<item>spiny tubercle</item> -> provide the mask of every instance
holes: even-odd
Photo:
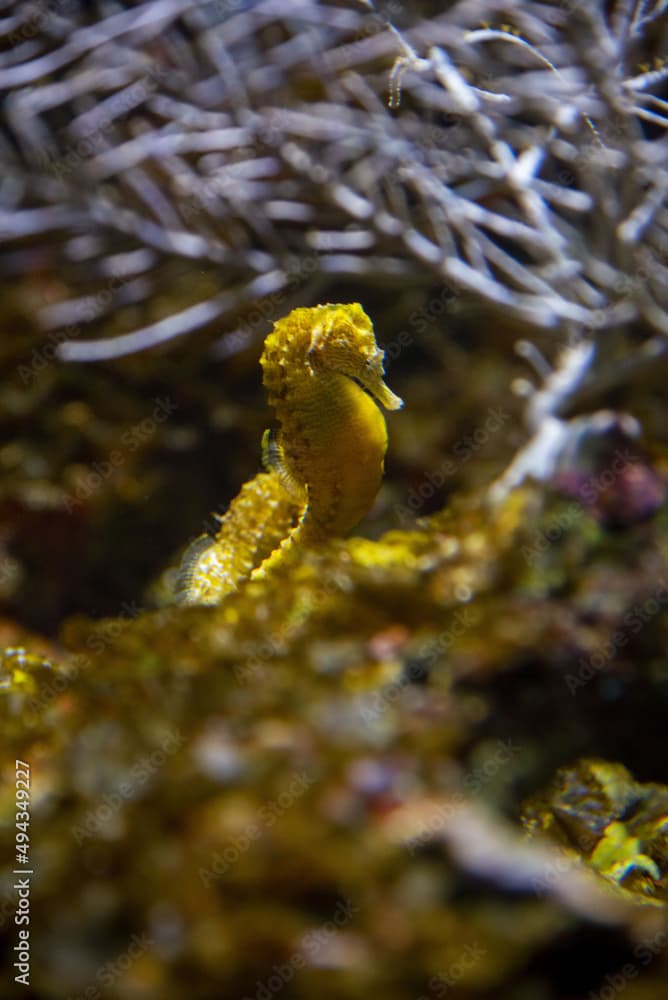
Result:
[[[383,382],[383,352],[377,347],[371,321],[359,304],[329,305],[297,309],[277,322],[266,339],[262,358],[263,382],[279,423],[278,433],[263,440],[265,470],[244,486],[223,516],[216,536],[199,538],[186,553],[181,574],[181,598],[188,604],[215,604],[249,578],[259,577],[279,562],[294,544],[311,545],[349,532],[371,507],[381,482],[388,435],[380,406],[397,410],[403,403]]]

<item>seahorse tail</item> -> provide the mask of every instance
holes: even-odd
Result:
[[[178,588],[179,601],[186,604],[217,604],[224,597],[238,588],[280,545],[290,534],[303,516],[304,504],[289,493],[276,469],[258,474],[255,478],[244,485],[221,519],[219,529],[215,536],[202,536],[191,545],[184,558]]]

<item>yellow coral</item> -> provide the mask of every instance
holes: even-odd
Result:
[[[192,604],[215,604],[250,577],[262,574],[282,559],[285,552],[295,543],[310,545],[349,532],[368,511],[380,487],[387,441],[385,420],[379,406],[397,410],[403,403],[383,382],[383,352],[377,347],[371,321],[359,304],[299,308],[277,322],[265,342],[262,358],[263,382],[280,424],[276,437],[266,432],[263,442],[263,459],[266,469],[243,487],[222,519],[216,538],[205,536],[193,543],[184,560],[181,585],[183,601]]]

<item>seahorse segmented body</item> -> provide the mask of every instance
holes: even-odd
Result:
[[[182,576],[182,599],[189,604],[215,604],[246,579],[259,576],[277,563],[292,544],[311,545],[350,531],[371,507],[381,482],[388,434],[380,406],[397,410],[403,403],[383,382],[383,352],[377,347],[371,321],[359,304],[299,308],[277,322],[265,342],[262,358],[263,382],[279,422],[277,435],[265,434],[262,453],[266,470],[244,486],[222,518],[217,536],[198,539],[186,554]]]

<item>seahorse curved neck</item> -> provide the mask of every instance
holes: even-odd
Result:
[[[322,372],[304,383],[299,392],[286,396],[285,403],[289,405],[289,417],[282,422],[278,438],[284,461],[292,477],[306,485],[307,510],[302,529],[303,536],[314,539],[346,534],[357,524],[370,508],[381,484],[387,441],[386,425],[383,415],[375,401],[349,377],[335,372]]]

